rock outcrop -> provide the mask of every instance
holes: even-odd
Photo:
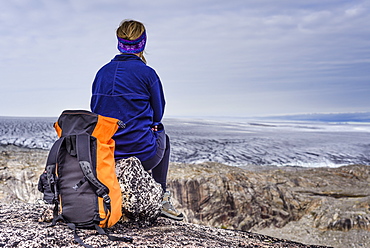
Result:
[[[37,183],[40,175],[45,167],[48,151],[39,149],[35,149],[23,148],[15,146],[0,146],[0,201],[5,202],[19,201],[26,202],[34,202],[42,196],[37,189]]]
[[[308,243],[331,245],[335,242],[335,247],[370,247],[370,166],[353,165],[336,168],[329,168],[265,167],[256,172],[256,168],[239,168],[210,162],[202,164],[172,164],[169,183],[177,200],[176,206],[184,212],[189,222],[232,229],[253,231]],[[283,229],[286,235],[282,234]]]
[[[276,226],[281,227],[287,223],[301,218],[305,211],[313,203],[308,199],[306,199],[281,186],[280,183],[265,175],[248,171],[238,168],[215,163],[207,163],[203,164],[177,164],[172,166],[170,173],[171,178],[169,186],[173,191],[175,196],[190,222],[195,223],[200,223],[219,227],[223,227],[246,231],[255,226],[262,227]]]

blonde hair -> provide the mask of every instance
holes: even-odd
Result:
[[[140,22],[133,20],[123,20],[120,25],[117,29],[116,31],[116,35],[121,38],[129,40],[134,40],[140,37],[145,31],[145,26]],[[137,54],[146,64],[146,60],[144,56],[144,51],[141,52]]]

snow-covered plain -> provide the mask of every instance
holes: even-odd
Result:
[[[277,121],[256,121],[246,120],[242,121],[208,120],[177,118],[165,118],[164,124],[171,141],[171,162],[195,163],[207,161],[214,161],[236,166],[255,165],[283,165],[313,167],[329,166],[334,167],[351,164],[361,164],[370,165],[370,123],[337,123]],[[11,144],[23,147],[49,149],[57,137],[53,128],[56,118],[38,118],[0,117],[0,145],[7,145]]]

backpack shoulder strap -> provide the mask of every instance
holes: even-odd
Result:
[[[76,140],[77,156],[81,169],[86,179],[95,187],[96,193],[98,196],[103,198],[104,202],[110,211],[111,211],[110,203],[109,190],[107,187],[98,180],[93,172],[93,169],[91,157],[91,141],[90,143],[91,136],[87,134],[81,134],[76,136]]]

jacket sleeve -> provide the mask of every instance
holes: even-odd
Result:
[[[158,124],[162,121],[163,113],[164,115],[165,103],[163,88],[160,80],[158,76],[157,79],[155,83],[153,83],[150,89],[150,103],[153,110],[153,126]]]

